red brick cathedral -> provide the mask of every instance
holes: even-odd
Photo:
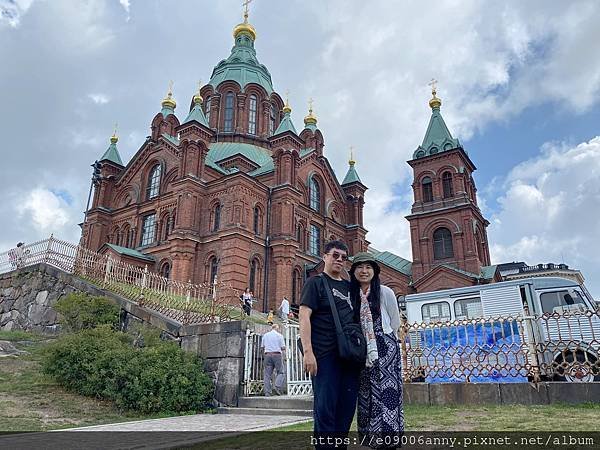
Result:
[[[229,57],[216,64],[209,82],[193,96],[189,111],[182,122],[175,113],[176,105],[171,88],[162,102],[162,108],[151,122],[151,134],[125,166],[118,152],[116,134],[100,160],[93,200],[82,228],[84,245],[96,251],[109,252],[117,259],[148,267],[172,279],[202,283],[217,279],[241,290],[249,286],[259,300],[259,309],[273,308],[284,295],[297,305],[305,278],[319,269],[324,242],[339,238],[347,243],[351,253],[370,250],[382,265],[382,280],[399,294],[488,282],[498,278],[495,266],[490,266],[486,229],[488,224],[478,209],[472,172],[476,169],[457,139],[452,138],[440,114],[441,101],[435,96],[430,102],[433,114],[424,140],[409,163],[414,169],[414,202],[409,220],[411,226],[413,262],[369,247],[363,222],[364,195],[367,187],[361,182],[352,159],[341,184],[324,154],[324,139],[311,105],[299,133],[291,120],[291,108],[274,89],[269,71],[255,56],[256,29],[245,20],[234,28],[234,45]]]

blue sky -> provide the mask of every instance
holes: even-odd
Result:
[[[405,218],[412,204],[410,167],[405,163],[422,140],[429,118],[430,78],[437,78],[443,116],[453,135],[461,140],[478,169],[475,175],[481,208],[491,223],[488,231],[493,263],[522,259],[530,263],[561,261],[581,269],[593,294],[600,299],[600,245],[596,236],[600,215],[600,96],[600,3],[594,0],[560,1],[517,1],[443,0],[431,5],[420,1],[292,0],[284,2],[254,0],[249,18],[257,30],[257,58],[270,69],[275,89],[282,95],[289,89],[294,123],[300,129],[310,96],[314,98],[318,124],[325,137],[325,153],[340,179],[346,173],[350,145],[354,146],[359,176],[368,187],[364,220],[373,246],[411,259],[409,228]],[[231,31],[241,18],[241,1],[157,0],[0,0],[0,60],[9,62],[0,73],[5,107],[0,109],[0,127],[4,137],[0,170],[0,248],[55,235],[76,242],[89,187],[90,164],[106,150],[115,122],[119,122],[119,151],[126,162],[140,147],[172,79],[178,107],[175,114],[183,118],[200,79],[207,83],[214,65],[228,56],[233,42]]]

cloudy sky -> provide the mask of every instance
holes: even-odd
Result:
[[[345,175],[350,145],[356,148],[357,169],[368,189],[365,219],[372,245],[411,259],[408,224],[404,218],[411,206],[409,159],[423,138],[430,115],[428,80],[436,77],[444,118],[452,133],[460,139],[478,169],[475,174],[480,204],[491,224],[488,230],[493,263],[522,260],[528,263],[563,262],[582,270],[592,294],[600,299],[600,101],[600,1],[444,1],[254,0],[250,20],[259,31],[256,46],[259,60],[269,68],[276,90],[282,94],[289,89],[295,127],[301,128],[308,97],[313,97],[328,156],[340,179]],[[207,83],[213,67],[229,54],[233,41],[231,30],[241,19],[241,0],[0,0],[0,82],[3,106],[0,110],[1,151],[0,174],[0,249],[6,249],[19,240],[32,241],[52,234],[77,242],[89,187],[90,164],[103,153],[117,121],[121,156],[127,161],[143,142],[171,79],[181,120],[199,79]]]

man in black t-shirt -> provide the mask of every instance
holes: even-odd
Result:
[[[342,241],[331,241],[325,245],[323,259],[325,264],[323,274],[309,278],[303,289],[299,311],[300,334],[304,351],[304,368],[311,375],[313,390],[314,436],[317,440],[316,448],[327,448],[319,443],[318,437],[347,435],[356,409],[359,381],[359,369],[342,361],[338,353],[336,328],[323,277],[326,277],[333,296],[342,326],[353,321],[358,322],[357,308],[351,304],[350,283],[342,278],[341,274],[348,256],[348,247]]]

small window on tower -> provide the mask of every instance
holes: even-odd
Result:
[[[424,177],[422,181],[422,192],[423,202],[432,202],[433,200],[433,196],[432,181],[430,177]]]
[[[452,237],[451,232],[446,228],[439,228],[435,230],[433,235],[434,253],[434,259],[438,260],[443,259],[451,258],[454,256],[453,252],[453,248]]]
[[[447,171],[443,173],[442,177],[443,193],[444,198],[448,198],[453,197],[453,190],[452,177],[451,173]]]
[[[225,102],[224,121],[224,127],[223,132],[233,132],[234,105],[234,96],[233,92],[228,92],[226,96]]]
[[[255,95],[251,95],[249,99],[249,109],[248,132],[249,134],[256,135],[257,125],[257,99]]]

